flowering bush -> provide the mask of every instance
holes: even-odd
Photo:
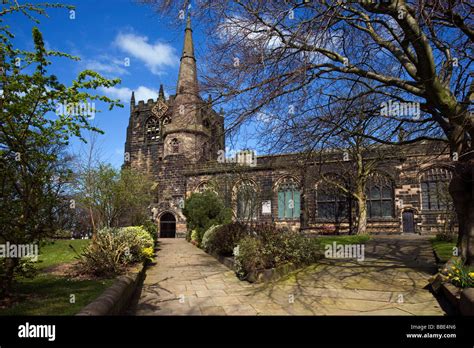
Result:
[[[199,246],[199,234],[197,230],[192,230],[191,237],[191,243],[196,246]]]
[[[474,287],[474,272],[468,267],[462,265],[461,261],[456,260],[450,268],[443,269],[446,275],[448,280],[454,285],[458,287],[465,288]]]
[[[215,237],[217,230],[222,226],[220,225],[212,225],[204,234],[201,243],[201,247],[207,252],[211,252],[210,247],[214,237]]]
[[[97,232],[96,238],[79,256],[78,270],[82,273],[92,274],[96,276],[114,276],[123,272],[129,264],[136,262],[142,262],[150,258],[153,254],[153,240],[147,231],[141,227],[133,226],[134,227],[116,228],[105,228]]]
[[[142,252],[144,248],[152,248],[154,244],[153,240],[151,236],[143,227],[139,226],[131,226],[118,229],[119,238],[123,239],[124,242],[127,243],[132,260],[133,261],[144,261],[146,257],[144,256]]]
[[[153,247],[145,247],[147,248],[143,248],[141,253],[145,259],[145,260],[149,261],[153,261],[154,252]]]

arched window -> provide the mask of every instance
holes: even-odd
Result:
[[[244,181],[239,184],[237,191],[237,219],[242,220],[248,220],[257,218],[257,195],[256,190],[252,182],[248,181]]]
[[[179,153],[179,140],[175,138],[174,137],[171,141],[171,149],[172,153]]]
[[[338,185],[338,184],[345,185],[339,178],[330,178],[328,181],[322,180],[318,186],[316,195],[317,209],[317,216],[321,218],[336,220],[340,220],[348,217],[348,197]]]
[[[146,122],[145,131],[145,133],[147,141],[155,141],[159,139],[160,137],[160,129],[158,120],[154,117],[150,117]]]
[[[366,190],[367,214],[368,218],[389,217],[393,217],[394,213],[393,183],[390,179],[385,176],[381,175],[373,175],[368,181]]]
[[[165,116],[167,117],[164,117],[162,122],[163,126],[164,126],[168,125],[171,121],[171,120],[169,116]]]
[[[452,178],[452,172],[445,168],[431,168],[422,174],[421,178],[422,210],[446,210],[451,206],[452,200],[448,188],[449,182]]]
[[[300,192],[297,184],[295,180],[291,178],[285,178],[278,187],[278,219],[300,219]]]

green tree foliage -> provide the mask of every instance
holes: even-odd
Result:
[[[92,112],[98,112],[94,107],[95,101],[105,103],[111,109],[115,106],[119,106],[118,102],[90,92],[100,87],[110,87],[119,83],[117,79],[109,80],[90,70],[83,71],[68,85],[61,83],[56,76],[49,73],[50,57],[60,57],[77,60],[78,58],[59,52],[46,50],[41,32],[37,27],[32,30],[34,48],[32,52],[16,49],[13,44],[14,35],[5,24],[5,17],[15,12],[22,13],[37,22],[31,14],[46,15],[45,8],[50,7],[70,8],[63,5],[36,5],[28,4],[20,5],[15,2],[10,5],[5,5],[0,12],[0,186],[1,193],[0,208],[0,243],[8,242],[14,244],[37,243],[59,227],[61,211],[65,206],[65,185],[70,179],[70,171],[62,154],[71,137],[80,137],[83,130],[99,131],[88,123]],[[8,294],[20,262],[20,258],[6,258],[4,263],[0,285],[0,297]],[[91,105],[90,110],[80,109],[76,112],[69,112],[59,105]]]
[[[147,176],[130,168],[125,168],[122,170],[118,170],[109,165],[104,164],[100,164],[97,168],[93,168],[79,175],[76,184],[76,199],[82,209],[90,214],[90,219],[94,229],[99,229],[107,227],[116,227],[121,225],[134,224],[141,224],[145,222],[147,218],[147,207],[151,199],[151,191],[150,193],[151,182]]]
[[[231,221],[232,213],[230,209],[225,207],[223,203],[215,193],[209,190],[207,190],[202,193],[194,193],[186,200],[183,212],[187,220],[188,227],[188,231],[197,230],[200,242],[204,233],[213,225],[217,225],[229,223]]]

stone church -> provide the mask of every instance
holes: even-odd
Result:
[[[234,211],[234,218],[248,222],[271,223],[293,229],[309,235],[314,234],[349,233],[353,231],[357,206],[352,198],[337,189],[329,189],[328,176],[350,188],[350,177],[344,174],[351,165],[351,161],[343,160],[343,150],[328,151],[313,157],[306,154],[291,154],[256,156],[251,152],[240,152],[232,159],[221,157],[225,146],[224,116],[212,109],[212,99],[205,100],[200,96],[190,20],[188,16],[177,83],[176,94],[166,98],[161,84],[157,99],[136,102],[132,93],[129,123],[127,128],[125,148],[125,165],[148,173],[153,179],[154,200],[150,205],[150,215],[159,227],[160,237],[184,237],[186,233],[186,220],[182,212],[186,198],[194,192],[212,190]],[[368,230],[372,233],[439,233],[442,228],[453,228],[452,210],[446,198],[446,186],[451,176],[450,159],[443,144],[426,142],[396,149],[385,148],[384,160],[379,162],[367,188],[367,204]],[[374,154],[366,153],[368,160]]]

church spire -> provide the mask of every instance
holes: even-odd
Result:
[[[130,107],[132,111],[135,106],[135,95],[133,90],[132,93],[130,103]]]
[[[160,84],[159,95],[159,99],[163,99],[164,100],[165,98],[163,84]]]
[[[198,92],[197,72],[196,65],[196,60],[194,54],[194,48],[192,35],[191,22],[190,15],[188,14],[186,25],[184,42],[182,54],[180,61],[180,65],[178,81],[177,88],[177,94],[187,93],[192,94],[197,94]]]

